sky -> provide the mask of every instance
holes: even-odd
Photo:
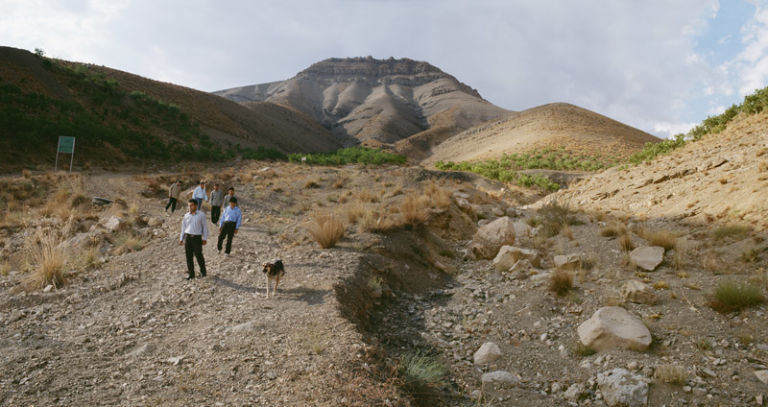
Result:
[[[30,50],[43,49],[48,56],[103,65],[159,80],[207,91],[288,79],[311,64],[330,57],[372,56],[377,58],[404,57],[429,62],[477,90],[488,101],[511,110],[522,110],[546,103],[563,102],[574,103],[664,138],[683,132],[710,115],[717,114],[755,90],[768,85],[768,0],[472,0],[227,0],[0,0],[0,44]]]

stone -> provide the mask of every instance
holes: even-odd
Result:
[[[501,357],[502,355],[500,348],[493,342],[485,342],[474,354],[474,363],[479,365],[493,362]]]
[[[123,223],[122,219],[116,216],[112,216],[105,222],[104,222],[103,226],[107,229],[111,231],[114,231],[120,228],[120,227]]]
[[[490,383],[517,383],[520,381],[514,375],[507,371],[500,370],[486,373],[481,376],[481,380],[483,384]]]
[[[649,385],[645,378],[634,374],[625,369],[620,368],[616,368],[609,371],[597,374],[597,384],[605,402],[610,407],[614,406],[637,407],[646,406],[648,401]]]
[[[587,393],[586,389],[584,385],[580,383],[574,383],[565,391],[563,395],[565,399],[573,402],[577,402],[586,397]]]
[[[493,263],[497,271],[502,272],[506,272],[511,271],[511,268],[519,261],[524,259],[528,260],[531,264],[535,264],[539,263],[539,255],[536,250],[521,248],[507,245],[503,245],[493,260]]]
[[[163,220],[161,218],[151,217],[150,219],[149,217],[147,224],[151,227],[157,227],[163,224]]]
[[[759,370],[754,372],[754,375],[763,383],[767,385],[768,385],[768,370]]]
[[[580,324],[577,330],[581,343],[586,346],[598,351],[610,349],[626,349],[638,351],[645,351],[649,346],[652,339],[650,332],[641,320],[620,307],[611,306],[599,308],[587,321]]]
[[[652,305],[656,303],[658,299],[653,289],[643,282],[636,280],[630,280],[625,283],[621,290],[622,298],[626,301],[648,305]]]
[[[664,248],[656,246],[645,246],[643,247],[639,247],[631,251],[630,254],[631,261],[637,266],[648,271],[654,271],[658,265],[662,263],[664,254]]]
[[[515,241],[515,234],[513,222],[511,218],[505,216],[497,219],[479,228],[473,238],[470,248],[475,257],[479,259],[491,259],[495,257],[503,245],[513,245]]]
[[[52,289],[53,291],[54,286],[51,284],[47,285],[43,290],[43,292],[47,292],[46,293],[51,291]]]
[[[579,267],[581,262],[581,254],[575,253],[564,255],[556,255],[553,260],[556,268],[565,269],[574,269]]]
[[[177,356],[175,357],[171,357],[167,359],[168,363],[170,363],[174,366],[179,366],[177,365],[181,364],[185,357],[183,356]]]
[[[509,268],[508,272],[515,273],[515,272],[522,273],[527,278],[527,272],[534,267],[528,259],[523,258],[519,260]]]

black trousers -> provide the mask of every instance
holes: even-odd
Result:
[[[217,224],[220,216],[221,210],[221,206],[212,206],[211,209],[211,219],[213,224]]]
[[[172,213],[174,212],[176,208],[177,200],[176,198],[169,198],[169,201],[165,208],[166,212],[170,206],[172,209],[171,208]]]
[[[218,237],[217,247],[220,252],[222,249],[222,244],[225,237],[227,238],[226,247],[225,251],[228,255],[231,251],[231,246],[235,231],[236,222],[224,222],[222,229]]]
[[[202,245],[202,236],[186,234],[185,237],[185,251],[189,277],[194,279],[194,269],[193,254],[197,261],[200,268],[200,273],[202,276],[206,276],[205,260],[203,256]]]

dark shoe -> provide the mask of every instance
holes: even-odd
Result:
[[[207,273],[201,273],[201,277],[206,277]]]
[[[191,280],[195,278],[194,276],[188,276],[187,275],[186,280]]]

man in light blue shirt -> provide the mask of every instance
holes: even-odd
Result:
[[[192,197],[197,203],[197,209],[202,211],[202,204],[203,200],[208,201],[208,198],[205,187],[205,182],[201,179],[199,186],[194,189]]]
[[[220,219],[219,224],[219,234],[217,247],[220,254],[221,253],[223,241],[226,235],[227,239],[225,254],[229,255],[231,251],[231,245],[233,237],[238,231],[241,225],[242,219],[242,213],[240,209],[237,205],[237,198],[231,197],[229,201],[229,205],[225,210]]]

